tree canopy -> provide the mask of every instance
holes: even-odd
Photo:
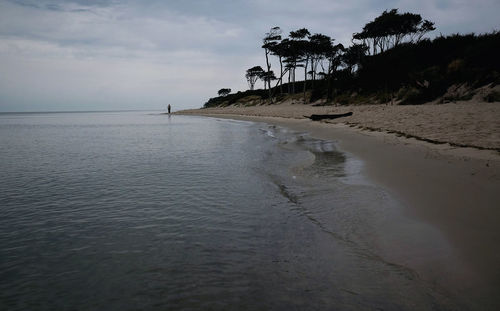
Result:
[[[265,71],[263,70],[261,66],[255,66],[253,67],[248,69],[246,72],[245,76],[247,80],[248,85],[250,90],[254,90],[254,87],[257,80],[264,76]]]
[[[463,35],[439,36],[433,39],[422,39],[424,34],[434,29],[434,23],[423,19],[417,14],[407,13],[401,14],[395,9],[383,13],[373,21],[364,26],[362,33],[354,34],[352,45],[345,47],[341,44],[334,44],[335,40],[326,35],[313,33],[304,28],[293,31],[283,38],[278,27],[271,28],[277,36],[266,35],[266,63],[268,71],[259,66],[255,66],[245,71],[250,90],[233,94],[221,92],[219,97],[210,99],[204,107],[226,106],[238,103],[248,105],[262,104],[266,101],[284,100],[289,98],[295,101],[300,97],[284,95],[304,92],[304,103],[313,102],[317,105],[322,104],[349,104],[380,103],[419,104],[435,100],[441,96],[441,101],[449,100],[450,96],[458,96],[456,100],[469,99],[476,95],[477,87],[500,84],[500,61],[496,54],[500,48],[500,31],[479,35],[471,34]],[[456,95],[448,95],[450,86],[462,85],[467,93]],[[281,73],[276,76],[270,66],[274,56],[279,63]],[[295,72],[297,68],[304,68],[303,80],[296,81]],[[494,101],[500,99],[498,92],[489,94],[485,100]],[[254,90],[255,82],[260,79],[264,82],[264,89]],[[282,83],[287,74],[289,83]],[[278,80],[275,86],[271,87],[271,81]]]
[[[327,100],[331,100],[333,95],[340,89],[352,88],[356,81],[362,81],[370,70],[363,70],[364,66],[374,67],[371,58],[403,45],[419,43],[425,34],[435,29],[433,22],[423,19],[421,15],[407,12],[399,14],[398,9],[387,10],[364,26],[361,32],[353,34],[351,46],[345,47],[341,44],[334,44],[335,40],[327,35],[319,33],[313,33],[306,28],[300,28],[289,32],[287,36],[283,34],[283,30],[279,27],[273,27],[263,35],[261,46],[264,50],[265,62],[264,66],[256,65],[246,70],[245,75],[249,90],[254,91],[257,80],[263,80],[266,96],[272,103],[277,93],[295,94],[302,91],[306,103],[306,91],[311,89],[313,94],[317,90],[316,83],[325,91],[317,92],[317,96],[326,96]],[[221,89],[218,94],[223,97],[229,95],[230,89]],[[279,72],[272,67],[276,58],[279,63]],[[296,76],[297,71],[304,81],[297,81]],[[284,79],[289,80],[284,91]],[[273,80],[277,80],[275,86],[270,85]],[[361,72],[364,77],[359,77]]]
[[[422,19],[421,15],[407,12],[402,14],[398,13],[398,9],[393,9],[389,11],[385,11],[379,16],[364,26],[362,32],[353,34],[353,39],[360,41],[364,44],[371,47],[373,55],[397,46],[406,40],[409,42],[417,42],[429,31],[435,30],[434,23],[430,21]]]
[[[226,96],[231,93],[231,89],[229,88],[223,88],[219,90],[218,93],[219,96]]]

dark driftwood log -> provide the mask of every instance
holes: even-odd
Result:
[[[314,121],[316,121],[326,119],[333,119],[350,116],[353,115],[353,112],[347,112],[349,113],[339,114],[321,114],[323,115],[317,114],[313,114],[310,116],[305,116],[303,117],[309,118]]]

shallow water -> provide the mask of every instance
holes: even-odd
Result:
[[[381,227],[394,223],[416,225],[400,213],[400,203],[360,174],[362,162],[337,149],[335,142],[311,139],[308,135],[264,124],[188,116],[170,116],[141,112],[109,112],[100,113],[0,114],[0,213],[0,309],[18,310],[89,309],[124,310],[142,309],[175,310],[208,309],[278,310],[329,309],[350,310],[371,309],[402,310],[455,308],[460,305],[456,297],[426,280],[405,265],[389,260],[383,250],[383,237],[377,235]],[[440,235],[427,228],[434,238]]]

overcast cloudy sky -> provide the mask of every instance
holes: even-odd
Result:
[[[73,0],[61,1],[39,0],[0,0],[0,111],[73,111],[131,109],[164,109],[169,102],[175,110],[199,107],[210,97],[215,96],[218,89],[225,87],[244,91],[247,87],[244,77],[245,69],[255,65],[264,65],[263,51],[260,47],[263,34],[273,26],[279,26],[286,32],[304,27],[315,33],[323,33],[331,36],[338,42],[348,45],[352,33],[360,31],[364,24],[373,19],[386,9],[397,8],[419,14],[436,23],[437,30],[430,35],[477,32],[482,33],[500,29],[500,1],[496,0],[371,0],[247,0],[143,0]]]

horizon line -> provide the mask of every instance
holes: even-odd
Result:
[[[163,109],[121,109],[119,110],[58,110],[36,111],[0,111],[0,114],[20,114],[24,113],[28,114],[30,113],[34,114],[39,113],[39,114],[48,113],[82,113],[103,112],[131,112],[138,111],[136,112],[143,111],[163,111]]]

